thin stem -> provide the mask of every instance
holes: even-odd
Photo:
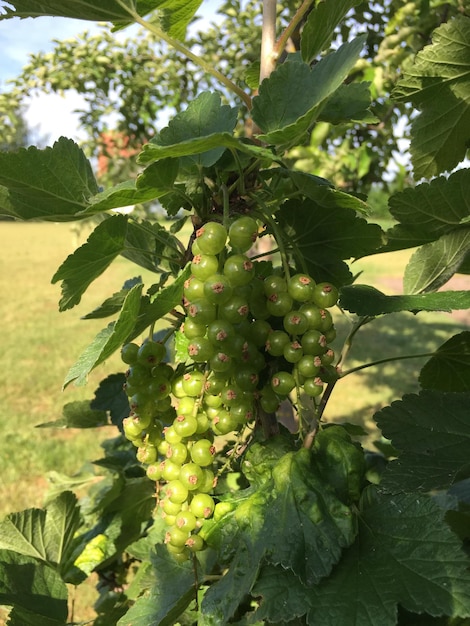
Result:
[[[420,353],[412,355],[405,355],[394,357],[390,357],[378,360],[358,366],[352,368],[346,371],[341,374],[341,378],[358,371],[381,364],[391,362],[410,359],[430,357],[435,356],[436,352],[428,352],[426,353]]]
[[[314,1],[315,0],[304,0],[302,4],[297,11],[290,22],[281,35],[276,43],[274,48],[275,58],[277,58],[281,55],[285,48],[289,39],[302,20]]]
[[[276,19],[276,0],[263,0],[262,36],[261,47],[260,70],[260,83],[271,74],[275,67],[277,58],[275,51]]]
[[[243,101],[249,110],[251,110],[252,104],[250,96],[236,84],[223,74],[212,66],[202,58],[198,56],[180,42],[170,36],[155,24],[146,21],[136,12],[132,10],[121,0],[117,0],[119,4],[126,10],[136,23],[140,24],[144,28],[159,38],[163,40],[172,47],[216,79],[232,92],[239,96]]]

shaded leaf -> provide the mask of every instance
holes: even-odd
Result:
[[[183,612],[195,596],[195,582],[193,564],[189,561],[182,563],[177,563],[163,545],[157,545],[154,552],[151,556],[154,583],[147,595],[137,599],[134,605],[118,623],[118,626],[150,626],[172,626]]]
[[[360,316],[372,316],[403,311],[417,312],[422,311],[449,311],[461,309],[466,309],[470,307],[470,291],[450,291],[425,294],[388,296],[371,286],[355,284],[345,286],[341,288],[340,303],[341,307]]]
[[[399,454],[398,459],[389,463],[380,486],[392,491],[427,491],[447,488],[451,485],[461,468],[468,463],[468,451],[470,443],[470,418],[468,410],[470,399],[470,393],[447,393],[431,390],[423,390],[419,395],[409,394],[376,413],[374,418],[385,437],[391,440],[392,444]]]
[[[137,161],[142,164],[152,163],[161,159],[165,159],[169,157],[183,157],[195,155],[208,152],[215,154],[213,151],[221,148],[241,151],[256,158],[262,158],[270,161],[275,159],[275,155],[269,149],[244,141],[235,137],[230,133],[226,132],[220,132],[216,133],[211,133],[201,137],[191,138],[171,144],[160,145],[152,142],[144,145]],[[145,178],[147,170],[141,175]]]
[[[62,297],[59,303],[59,309],[63,311],[71,308],[79,303],[83,294],[91,283],[106,270],[111,263],[123,250],[128,225],[126,216],[118,215],[108,218],[99,224],[88,238],[86,243],[81,246],[70,255],[66,259],[55,273],[51,281],[53,283],[61,280]]]
[[[122,256],[139,265],[153,272],[161,273],[161,266],[170,267],[176,274],[182,263],[182,251],[178,245],[178,239],[173,235],[163,226],[157,222],[152,223],[144,220],[137,223],[130,222],[127,229],[125,245]]]
[[[392,496],[382,495],[374,497],[369,505],[361,512],[358,538],[352,547],[347,550],[332,575],[308,592],[310,604],[307,620],[308,625],[337,626],[396,626],[397,604],[417,613],[466,617],[470,615],[470,577],[467,557],[462,550],[460,540],[452,533],[443,519],[445,514],[430,498],[410,494]]]
[[[68,612],[67,599],[67,587],[57,572],[46,564],[38,561],[31,557],[5,550],[0,550],[0,605],[13,607],[8,619],[8,626],[65,626]]]
[[[360,4],[361,0],[326,0],[318,3],[309,14],[306,22],[302,30],[301,41],[301,50],[302,58],[305,63],[309,64],[323,51],[329,46],[334,35],[336,26],[340,23],[348,11],[352,8]]]
[[[186,110],[176,115],[154,140],[144,148],[144,153],[138,158],[139,162],[150,162],[143,157],[151,151],[150,146],[154,144],[158,146],[171,146],[203,137],[203,142],[214,133],[232,133],[237,121],[237,110],[221,103],[221,96],[217,93],[203,92],[189,104]],[[226,149],[218,143],[216,147],[206,150],[204,146],[195,152],[191,152],[189,156],[180,158],[181,167],[190,169],[195,165],[209,167],[215,163]],[[159,157],[175,157],[179,155],[174,150]]]
[[[75,401],[64,405],[63,410],[63,416],[61,419],[41,424],[37,427],[42,428],[54,427],[59,428],[94,428],[106,425],[108,422],[107,417],[105,412],[100,410],[94,410],[87,399],[83,401]]]
[[[457,392],[470,391],[470,331],[465,331],[451,338],[438,348],[435,354],[423,367],[420,373],[419,381],[422,388],[432,390]]]
[[[39,219],[58,222],[79,219],[88,199],[96,194],[99,190],[89,162],[80,148],[72,140],[62,137],[51,146],[41,150],[35,147],[21,149],[16,152],[0,152],[0,182],[8,191],[4,202],[0,199],[0,203],[8,215],[14,215],[23,220]]]
[[[456,273],[470,250],[470,228],[461,228],[441,237],[438,240],[421,246],[411,257],[405,269],[403,285],[406,293],[418,293],[434,291],[438,289],[443,285]]]
[[[411,155],[416,178],[430,178],[455,167],[463,160],[467,151],[470,131],[470,17],[460,14],[434,31],[432,45],[426,47],[418,53],[412,66],[407,68],[394,93],[396,98],[410,102],[422,112],[412,124]]]
[[[142,283],[142,278],[139,276],[132,279],[127,280],[120,291],[115,293],[104,301],[102,304],[89,313],[81,317],[81,319],[100,319],[117,314],[121,309],[125,299],[130,289],[134,286]]]
[[[8,515],[0,524],[0,550],[10,550],[19,554],[39,560],[60,570],[60,566],[68,557],[68,552],[80,523],[80,514],[75,495],[70,492],[64,492],[48,504],[47,509],[28,509],[24,511]]]
[[[92,343],[84,351],[80,356],[76,363],[72,366],[67,374],[63,384],[64,389],[70,382],[75,381],[76,386],[85,384],[88,374],[98,365],[104,361],[112,354],[121,347],[134,328],[137,320],[140,308],[142,285],[139,284],[133,287],[129,292],[125,300],[118,320],[108,325],[108,327],[99,332]]]
[[[308,129],[316,118],[318,113],[318,107],[337,90],[353,67],[364,45],[364,37],[360,36],[353,41],[342,45],[338,50],[326,56],[311,69],[307,63],[289,62],[280,65],[270,76],[261,83],[258,96],[253,99],[253,119],[263,132],[260,138],[269,143],[278,144],[292,142],[299,139]]]
[[[69,0],[65,3],[61,0],[7,0],[15,8],[11,9],[5,6],[1,7],[0,19],[16,17],[24,18],[29,17],[54,16],[64,17],[95,21],[119,21],[130,17],[132,10],[148,12],[160,4],[161,0],[110,0],[102,0],[98,3],[93,0]]]
[[[352,277],[348,267],[342,260],[362,256],[377,248],[381,242],[381,228],[374,224],[369,224],[352,210],[341,206],[344,194],[337,196],[335,192],[330,192],[327,187],[319,186],[318,188],[327,199],[328,211],[325,210],[325,203],[322,199],[318,202],[308,199],[302,201],[290,200],[284,203],[277,214],[279,223],[286,234],[288,245],[293,246],[294,250],[302,255],[310,274],[318,281],[330,281],[339,286],[352,281]]]
[[[95,396],[91,402],[90,407],[96,410],[109,412],[112,423],[122,431],[122,422],[124,418],[128,416],[130,411],[128,399],[123,387],[126,380],[125,374],[121,373],[112,374],[100,382],[99,386],[95,391]]]
[[[369,109],[371,102],[371,95],[369,89],[369,83],[362,82],[360,83],[354,83],[344,84],[339,87],[333,95],[329,98],[319,114],[319,120],[334,124],[351,121],[361,121],[370,124],[380,121],[373,115]]]

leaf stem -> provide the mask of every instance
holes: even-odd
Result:
[[[285,48],[289,39],[304,17],[307,12],[314,2],[314,0],[304,0],[302,4],[297,11],[293,17],[291,21],[285,29],[277,41],[274,47],[274,53],[276,60],[281,55]]]
[[[245,104],[248,110],[251,110],[252,104],[251,97],[242,89],[227,77],[205,60],[194,53],[180,42],[167,34],[160,27],[153,23],[148,22],[141,17],[137,12],[131,9],[121,0],[117,0],[118,4],[126,10],[135,22],[139,24],[144,28],[159,38],[163,40],[172,47],[216,79],[232,92],[239,96]]]
[[[394,357],[390,357],[381,359],[354,367],[341,373],[340,377],[343,378],[346,376],[358,371],[381,364],[391,362],[410,359],[430,357],[435,356],[436,352],[428,352],[426,353],[420,353],[412,355],[403,355]]]

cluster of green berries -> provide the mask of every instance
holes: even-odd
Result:
[[[272,414],[293,390],[314,397],[323,391],[322,369],[332,364],[335,355],[328,345],[336,336],[329,308],[337,302],[337,288],[327,283],[317,283],[307,274],[296,274],[289,278],[276,273],[263,277],[256,262],[251,260],[250,251],[258,236],[258,224],[252,217],[244,216],[235,220],[228,230],[219,222],[209,222],[197,231],[192,248],[191,276],[184,285],[185,318],[180,330],[187,344],[187,358],[181,375],[163,361],[167,350],[161,343],[148,341],[139,346],[133,343],[123,346],[122,359],[129,365],[125,387],[132,413],[123,422],[124,434],[137,446],[137,459],[146,465],[148,478],[158,482],[160,496],[158,508],[168,526],[166,541],[169,550],[179,561],[188,558],[191,552],[203,549],[203,543],[198,531],[206,519],[214,515],[223,503],[216,504],[212,495],[217,480],[214,472],[215,436],[225,435],[255,421],[260,409]]]

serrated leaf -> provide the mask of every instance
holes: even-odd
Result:
[[[142,164],[152,163],[161,159],[165,159],[170,156],[177,157],[183,157],[201,154],[209,151],[211,155],[213,150],[228,149],[237,150],[253,156],[255,158],[262,158],[270,161],[275,159],[275,155],[270,150],[239,139],[227,132],[220,132],[208,134],[206,136],[188,139],[173,144],[165,145],[161,145],[154,143],[145,144],[137,160]],[[147,170],[141,175],[145,176]]]
[[[71,367],[64,381],[63,385],[64,389],[70,382],[74,381],[77,386],[85,384],[88,374],[98,365],[104,361],[114,352],[122,346],[135,327],[140,309],[142,285],[139,284],[134,286],[129,292],[125,300],[118,320],[108,325],[108,327],[99,332],[95,339],[85,350],[80,356],[76,363]]]
[[[4,207],[22,220],[38,219],[58,222],[80,219],[80,214],[86,207],[87,200],[99,191],[89,162],[80,148],[72,140],[61,137],[53,146],[40,150],[34,147],[13,152],[0,152],[0,184],[8,189],[7,201],[9,206]]]
[[[61,279],[62,297],[59,304],[60,311],[68,310],[79,303],[83,294],[91,283],[104,272],[114,259],[124,250],[125,240],[128,225],[126,215],[116,215],[106,219],[98,225],[88,238],[86,243],[69,255],[56,272],[50,282],[55,283]]]
[[[11,513],[0,524],[0,550],[11,550],[27,557],[31,557],[52,566],[60,571],[60,567],[68,557],[68,552],[80,523],[80,514],[75,495],[70,492],[64,492],[48,504],[47,509],[30,509],[17,513]]]
[[[65,3],[61,0],[8,0],[8,4],[12,5],[13,9],[5,6],[1,6],[0,20],[15,17],[25,18],[30,17],[53,16],[63,17],[94,21],[108,21],[113,22],[130,19],[132,11],[136,10],[143,15],[157,6],[161,0],[102,0],[98,3],[93,0],[69,0]]]
[[[342,84],[327,101],[319,115],[319,120],[333,124],[339,124],[344,122],[359,121],[370,124],[377,123],[380,121],[370,112],[371,97],[369,87],[369,83],[363,82],[359,83]]]
[[[280,225],[286,234],[288,244],[301,254],[311,275],[318,281],[330,281],[339,286],[352,281],[352,277],[346,264],[342,260],[362,256],[379,247],[382,237],[380,226],[369,224],[352,210],[341,206],[342,197],[337,199],[335,193],[330,193],[327,187],[317,187],[325,190],[328,207],[326,212],[323,199],[320,203],[307,199],[301,202],[290,200],[283,204],[277,214]]]
[[[64,405],[63,410],[63,417],[58,420],[42,423],[36,427],[41,428],[48,428],[52,427],[59,428],[94,428],[103,426],[107,424],[107,417],[105,412],[92,409],[88,400],[82,401],[75,401]]]
[[[394,93],[397,98],[411,103],[422,112],[412,123],[411,155],[416,178],[430,178],[455,167],[464,159],[467,150],[470,132],[470,17],[460,14],[436,29],[433,34],[433,43],[419,52],[413,65],[407,68]]]
[[[157,189],[165,193],[160,193],[158,198],[172,190],[179,171],[179,160],[176,158],[162,158],[157,162],[150,165],[137,177],[136,186],[139,190],[149,188]],[[145,144],[143,149],[145,150]]]
[[[435,354],[423,367],[419,376],[419,381],[422,388],[432,390],[457,392],[470,391],[470,331],[465,331],[451,338],[438,348]]]
[[[252,117],[263,133],[260,138],[269,143],[278,144],[288,143],[300,139],[316,118],[321,104],[337,90],[353,67],[363,47],[365,39],[362,35],[353,41],[342,45],[338,50],[326,56],[312,69],[306,63],[288,62],[280,65],[270,76],[261,83],[258,96],[253,99]]]
[[[451,485],[461,468],[468,463],[468,451],[470,443],[470,419],[468,409],[470,405],[470,393],[447,393],[431,390],[423,390],[419,395],[410,394],[380,410],[374,417],[384,436],[391,440],[392,444],[399,452],[398,459],[389,463],[382,479],[381,487],[394,491],[427,491],[447,488]]]
[[[180,155],[172,148],[178,144],[191,142],[202,137],[202,143],[195,152],[191,147],[190,156],[180,157],[180,164],[182,168],[191,170],[195,165],[209,167],[215,163],[223,153],[225,149],[217,140],[214,147],[206,149],[205,143],[209,135],[225,133],[231,134],[236,124],[237,118],[237,110],[221,103],[221,96],[217,93],[203,92],[189,104],[186,110],[176,115],[152,142],[146,145],[138,160],[141,163],[148,163],[157,159],[148,157],[153,145],[157,146],[172,147],[170,151],[160,151],[158,158],[175,157]]]
[[[95,391],[95,396],[91,402],[90,407],[96,410],[109,412],[112,423],[122,431],[122,422],[124,418],[128,416],[130,411],[128,399],[123,387],[126,380],[124,373],[110,374],[108,377],[101,381],[99,386]]]
[[[155,548],[155,553],[151,555],[152,568],[155,582],[148,595],[137,600],[133,606],[119,622],[117,626],[127,626],[131,624],[135,626],[171,626],[195,597],[195,578],[192,562],[177,563],[164,546],[158,544]]]
[[[470,228],[461,228],[441,237],[437,241],[425,244],[413,253],[405,269],[403,284],[405,293],[424,293],[437,290],[449,280],[458,270],[470,250]]]
[[[180,40],[184,40],[186,32],[186,28],[193,18],[202,3],[202,0],[159,0],[158,7],[162,12],[161,24],[163,28],[170,36]]]
[[[306,22],[302,30],[301,41],[301,52],[303,61],[308,64],[312,62],[318,54],[325,50],[329,45],[334,35],[336,26],[340,23],[348,11],[359,4],[361,0],[326,0],[318,3],[309,14]]]
[[[39,562],[33,558],[5,550],[0,550],[0,605],[14,607],[8,618],[8,625],[15,626],[62,626],[66,623],[68,610],[67,601],[67,587],[56,571],[44,563]]]
[[[390,213],[400,223],[388,232],[389,244],[384,247],[384,251],[399,249],[410,247],[433,241],[470,221],[470,169],[464,169],[456,172],[447,178],[442,176],[428,183],[420,184],[414,188],[410,187],[391,196],[389,200]]]
[[[328,626],[396,626],[397,603],[415,613],[466,617],[470,616],[470,576],[468,570],[468,559],[462,550],[460,541],[449,529],[443,518],[445,513],[429,497],[410,495],[378,496],[361,512],[359,535],[354,545],[347,550],[332,575],[308,591],[310,606],[306,624]]]
[[[355,284],[342,287],[340,297],[340,306],[345,309],[360,316],[373,316],[404,311],[418,312],[423,311],[449,311],[461,309],[466,309],[470,307],[470,291],[450,291],[425,294],[388,296],[372,286]]]
[[[81,317],[81,319],[100,319],[117,314],[121,309],[125,299],[130,289],[137,284],[141,284],[143,279],[139,276],[132,279],[127,280],[120,291],[115,293],[104,301],[102,304],[89,313]]]

